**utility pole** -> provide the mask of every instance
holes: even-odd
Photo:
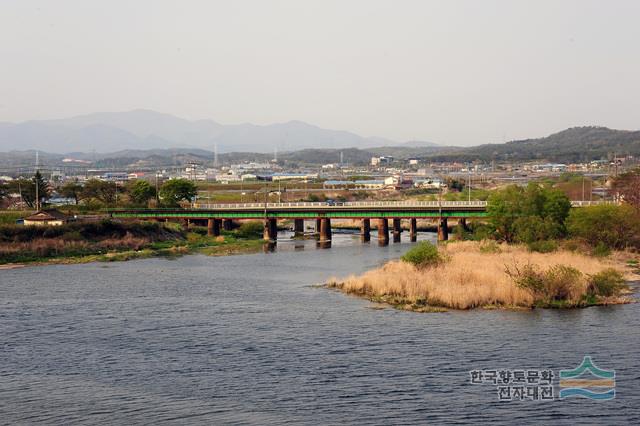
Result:
[[[158,177],[159,171],[156,171],[155,176],[155,187],[156,203],[156,207],[160,206],[159,205],[159,194]]]
[[[39,182],[37,178],[37,171],[35,177],[34,175],[35,188],[36,208],[37,211],[41,210],[40,209],[39,188]]]
[[[471,170],[469,165],[468,167],[468,197],[469,205],[471,202]]]
[[[24,202],[22,194],[21,185],[20,180],[18,180],[19,193],[20,197],[20,208],[22,209],[24,205]]]
[[[267,181],[265,178],[264,193],[265,191],[264,202],[264,216],[265,222],[267,219],[267,207],[268,201],[267,196],[268,198],[267,191]]]
[[[41,210],[40,209],[39,188],[39,179],[37,179],[39,167],[39,151],[36,151],[36,172],[34,176],[35,188],[36,208],[37,211]]]

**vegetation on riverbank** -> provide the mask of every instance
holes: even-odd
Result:
[[[633,274],[622,264],[609,259],[591,257],[587,255],[560,249],[552,254],[533,252],[523,245],[511,245],[492,242],[472,242],[468,241],[448,244],[437,247],[425,242],[417,245],[404,255],[402,260],[388,262],[383,267],[367,272],[360,276],[350,276],[343,280],[333,279],[328,282],[328,287],[376,301],[389,304],[401,309],[430,312],[444,309],[501,308],[526,309],[537,307],[561,308],[626,303],[633,300],[627,295],[630,291],[626,282]]]
[[[72,223],[57,227],[9,226],[0,226],[0,264],[28,263],[32,264],[69,263],[81,263],[95,261],[113,261],[155,256],[174,256],[197,252],[209,255],[222,255],[260,251],[263,243],[261,239],[262,223],[247,222],[234,231],[226,231],[219,237],[209,237],[205,227],[194,227],[187,230],[180,225],[149,222],[135,222],[127,223],[108,220],[98,222]]]

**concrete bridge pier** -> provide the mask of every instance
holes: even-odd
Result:
[[[463,218],[459,218],[458,223],[462,228],[465,232],[468,232],[470,230],[467,223],[466,218],[462,217]]]
[[[294,219],[294,236],[297,237],[302,237],[304,234],[304,219]]]
[[[365,218],[361,220],[361,230],[360,235],[362,243],[363,242],[369,242],[370,240],[370,220],[369,218]]]
[[[381,218],[379,219],[378,220],[378,241],[379,245],[387,245],[389,242],[388,218]]]
[[[411,218],[410,221],[410,241],[412,242],[416,242],[417,240],[417,219],[415,218]]]
[[[230,219],[223,219],[222,221],[223,229],[226,231],[231,231],[233,227],[233,221]]]
[[[220,234],[220,219],[208,219],[207,222],[207,235],[210,236],[219,236]]]
[[[439,222],[438,229],[438,241],[447,241],[448,239],[448,222],[447,217],[441,217]]]
[[[277,240],[277,220],[274,218],[270,218],[265,220],[265,224],[264,228],[263,237],[265,241],[274,242],[274,244]]]
[[[331,231],[331,223],[329,218],[323,218],[319,220],[321,221],[320,228],[320,233],[319,240],[321,243],[326,242],[330,242],[332,238]]]
[[[401,219],[399,218],[393,218],[393,239],[394,243],[399,243],[401,240],[401,234],[402,230],[401,225]]]
[[[315,233],[318,238],[319,238],[321,230],[321,219],[319,218],[316,219],[315,229]]]

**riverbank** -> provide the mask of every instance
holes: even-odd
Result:
[[[400,260],[390,261],[383,266],[358,276],[350,276],[344,279],[331,279],[326,285],[331,288],[401,309],[422,312],[440,312],[449,309],[505,309],[568,308],[627,303],[633,302],[629,283],[640,279],[634,261],[619,253],[608,258],[598,258],[584,254],[563,250],[547,253],[531,252],[522,246],[491,243],[457,242],[438,246],[439,261],[427,267],[422,267]]]
[[[45,228],[12,226],[0,228],[0,269],[5,270],[30,265],[71,264],[94,262],[112,262],[160,256],[171,257],[194,253],[216,256],[259,252],[264,244],[255,224],[241,227],[234,231],[225,231],[222,235],[215,237],[206,236],[206,228],[198,228],[184,229],[181,225],[143,222],[125,223],[104,221],[97,223],[72,224],[58,227]]]

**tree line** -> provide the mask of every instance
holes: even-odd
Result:
[[[620,204],[605,204],[571,209],[571,201],[564,193],[548,184],[530,183],[526,188],[513,185],[494,192],[489,196],[487,208],[488,224],[477,229],[482,236],[489,236],[495,239],[511,243],[524,243],[534,250],[543,251],[551,251],[559,241],[570,240],[586,243],[596,251],[605,252],[612,249],[640,248],[640,169],[622,174],[614,179],[612,187],[618,198]]]
[[[155,186],[145,180],[133,180],[124,185],[119,185],[115,182],[94,178],[83,182],[75,180],[68,181],[59,187],[55,191],[59,196],[73,200],[76,205],[83,204],[97,208],[117,205],[121,206],[146,207],[151,203],[166,207],[178,207],[182,201],[191,201],[197,194],[197,187],[192,181],[185,179],[171,179],[164,182],[157,191]],[[39,171],[31,179],[25,178],[16,179],[0,185],[0,202],[13,194],[18,194],[22,202],[32,209],[47,203],[53,194],[55,190]]]

